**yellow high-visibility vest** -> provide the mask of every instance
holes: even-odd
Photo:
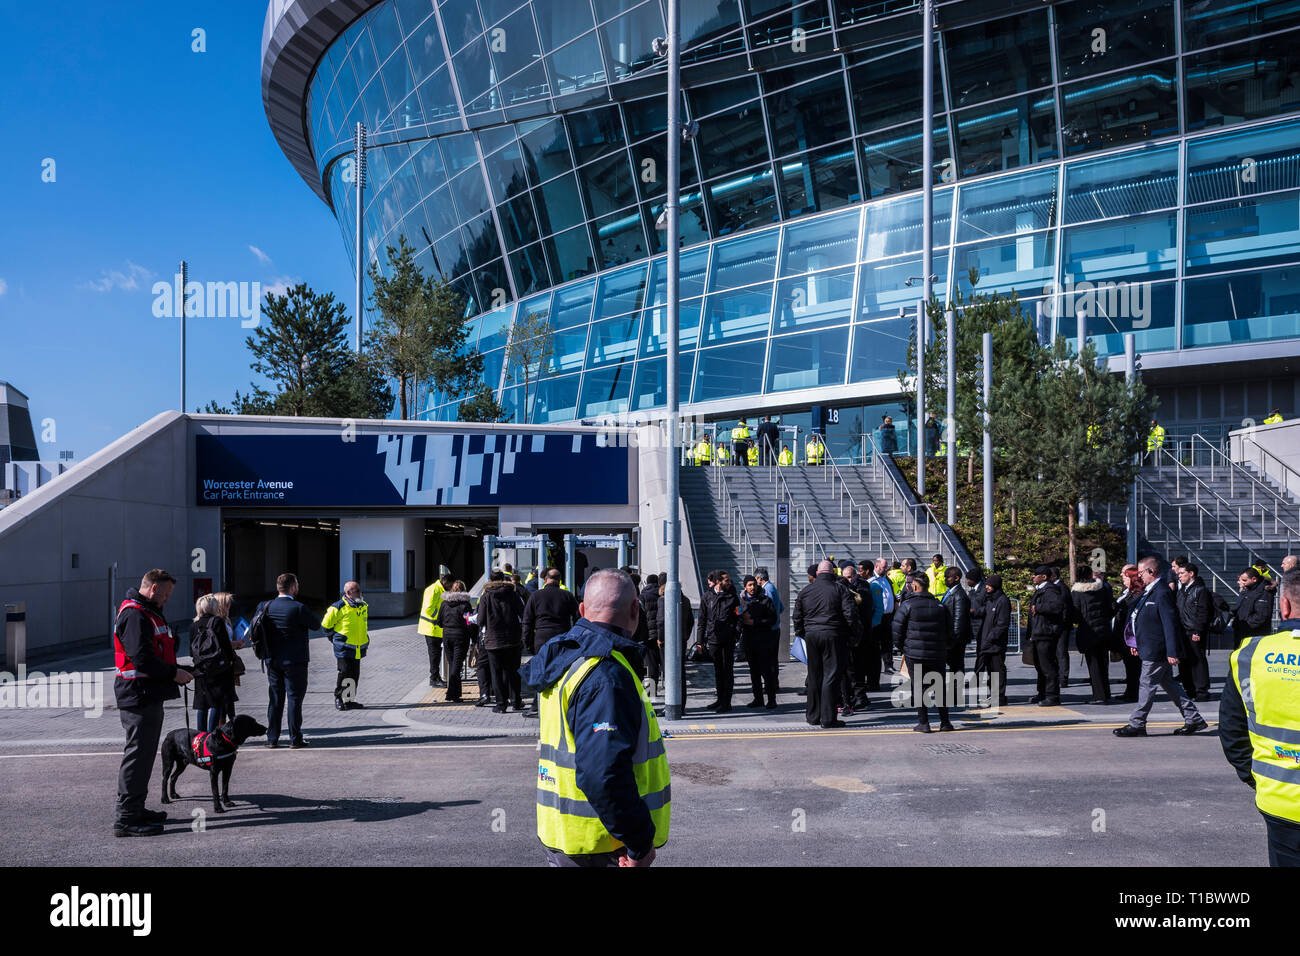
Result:
[[[901,594],[902,589],[906,581],[907,573],[899,569],[892,569],[887,572],[886,576],[890,582],[896,596]]]
[[[814,438],[807,442],[805,460],[808,465],[820,465],[823,452],[823,447],[820,441]]]
[[[548,848],[569,855],[609,853],[625,845],[610,834],[576,782],[576,740],[567,716],[572,695],[602,658],[588,657],[575,660],[561,680],[540,694],[540,736],[537,793],[537,830],[540,841]],[[671,796],[670,775],[661,733],[652,703],[636,674],[619,651],[611,651],[611,658],[627,669],[638,689],[644,712],[631,761],[638,792],[650,811],[655,829],[653,847],[663,847],[669,836]]]
[[[418,633],[423,636],[431,636],[437,638],[443,638],[443,630],[437,623],[443,594],[445,590],[440,579],[428,587],[424,592],[418,627]]]
[[[343,636],[349,649],[349,655],[359,660],[364,656],[365,649],[369,642],[368,633],[368,605],[364,602],[357,607],[350,606],[344,598],[327,608],[321,627],[331,630]]]
[[[758,451],[756,446],[751,446],[747,449],[746,456],[749,465],[754,466],[758,465]]]
[[[1251,639],[1230,655],[1230,671],[1245,706],[1252,749],[1252,774],[1254,778],[1256,806],[1262,813],[1300,823],[1300,631],[1287,630]]]
[[[710,463],[712,456],[712,445],[706,440],[701,440],[696,445],[694,454],[695,460],[697,465],[704,465]]]
[[[1263,424],[1269,424],[1280,423],[1284,420],[1282,414],[1275,414],[1263,420]]]
[[[1147,444],[1147,451],[1151,452],[1163,447],[1165,439],[1166,432],[1163,426],[1157,425],[1149,434]]]
[[[930,593],[939,597],[947,588],[945,581],[946,569],[945,565],[936,566],[932,565],[926,568],[926,574],[930,589]]]
[[[747,426],[737,426],[731,430],[731,438],[733,442],[738,442],[748,440],[751,436]]]
[[[783,448],[780,452],[778,458],[778,466],[789,466],[793,464],[793,453],[787,448]]]
[[[727,447],[724,443],[720,442],[716,446],[716,453],[715,460],[718,465],[725,465],[729,458],[729,452]]]

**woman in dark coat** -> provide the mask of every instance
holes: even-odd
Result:
[[[229,619],[232,596],[228,591],[201,596],[196,602],[196,616],[191,629],[190,642],[191,656],[194,662],[194,707],[197,712],[196,731],[214,731],[223,720],[234,717],[237,698],[235,688],[245,667],[231,645]]]
[[[1076,637],[1078,648],[1086,659],[1093,697],[1088,704],[1108,704],[1111,700],[1109,680],[1109,658],[1112,640],[1115,605],[1111,591],[1099,580],[1093,580],[1091,568],[1086,566],[1079,571],[1071,592],[1071,600],[1076,612]]]
[[[1126,680],[1124,702],[1137,703],[1142,659],[1134,653],[1135,647],[1127,644],[1124,635],[1131,613],[1142,596],[1144,588],[1138,575],[1136,566],[1129,564],[1122,569],[1121,576],[1125,589],[1117,601],[1112,634],[1112,648],[1121,655],[1125,670]]]
[[[522,711],[520,667],[522,652],[522,621],[525,607],[512,582],[502,571],[493,571],[480,599],[478,607],[478,623],[482,633],[484,646],[488,653],[497,702],[492,711],[505,714],[507,701],[518,711]]]
[[[443,630],[443,641],[448,660],[447,690],[445,700],[453,703],[462,701],[462,669],[472,640],[476,638],[478,630],[477,625],[466,622],[466,616],[472,614],[471,600],[463,581],[457,580],[452,585],[451,590],[444,593],[440,607],[438,624]]]

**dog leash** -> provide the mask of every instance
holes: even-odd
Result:
[[[184,703],[184,715],[187,733],[188,734],[192,732],[190,728],[188,717],[188,713],[189,709],[188,704],[188,684],[183,685]]]

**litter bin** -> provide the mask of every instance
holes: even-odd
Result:
[[[25,602],[5,605],[5,667],[11,673],[16,674],[20,666],[25,666],[26,646]]]

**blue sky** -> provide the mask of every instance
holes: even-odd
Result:
[[[260,44],[266,0],[230,0],[212,4],[46,0],[38,4],[8,4],[0,44],[5,80],[0,90],[0,377],[29,395],[39,443],[44,419],[53,419],[55,442],[39,444],[43,460],[71,448],[80,460],[162,411],[179,408],[179,320],[154,317],[154,282],[171,281],[183,257],[197,281],[260,282],[264,289],[301,281],[339,298],[351,309],[353,275],[333,213],[298,176],[271,136],[260,95]],[[188,406],[191,411],[213,399],[228,403],[236,388],[246,391],[252,376],[240,318],[190,318],[188,325]],[[191,51],[195,28],[206,30],[206,52]],[[53,158],[55,182],[42,182],[44,160]]]

